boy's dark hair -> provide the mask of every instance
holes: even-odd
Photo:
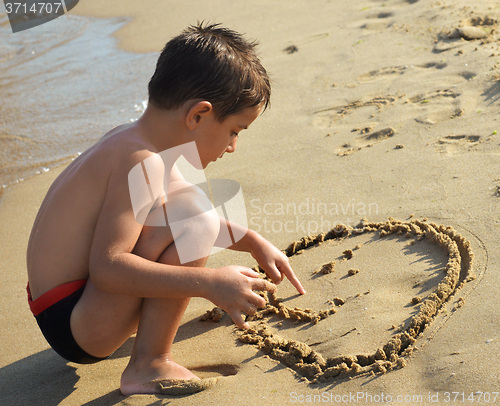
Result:
[[[234,31],[220,27],[219,24],[206,25],[200,24],[191,26],[178,36],[169,41],[161,53],[157,63],[156,70],[149,83],[149,101],[159,108],[171,110],[177,108],[187,101],[193,99],[202,99],[212,103],[217,120],[221,122],[229,116],[238,113],[247,108],[263,104],[263,111],[269,105],[271,89],[269,77],[255,52],[256,42],[248,42],[239,34]]]

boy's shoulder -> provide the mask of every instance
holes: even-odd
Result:
[[[137,164],[146,159],[154,155],[158,152],[154,145],[141,136],[141,131],[133,124],[123,124],[113,129],[107,133],[92,147],[88,150],[89,156],[96,159],[90,159],[93,161],[106,163],[112,169],[130,169]]]
[[[149,158],[156,155],[155,147],[143,138],[135,125],[125,124],[116,127],[107,133],[95,144],[85,151],[66,168],[56,180],[53,185],[52,192],[59,194],[69,194],[77,196],[82,199],[87,199],[86,195],[91,191],[93,196],[104,195],[122,190],[128,191],[128,177],[132,169]],[[53,194],[49,193],[48,198]]]

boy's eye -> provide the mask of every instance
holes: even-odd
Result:
[[[238,133],[234,132],[232,132],[232,136],[238,136]]]

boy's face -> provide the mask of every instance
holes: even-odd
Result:
[[[239,113],[229,116],[221,123],[217,121],[213,112],[206,119],[204,124],[200,130],[202,130],[196,141],[197,146],[203,168],[206,168],[210,162],[214,162],[226,153],[231,153],[235,151],[239,132],[249,127],[261,113],[262,107],[261,105],[248,108]]]

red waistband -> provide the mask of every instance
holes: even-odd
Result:
[[[56,303],[72,294],[82,287],[86,285],[87,281],[86,279],[82,279],[63,284],[56,287],[50,290],[42,295],[33,302],[31,294],[29,287],[29,282],[27,286],[28,302],[31,310],[34,316],[38,316],[42,312],[48,308]]]

